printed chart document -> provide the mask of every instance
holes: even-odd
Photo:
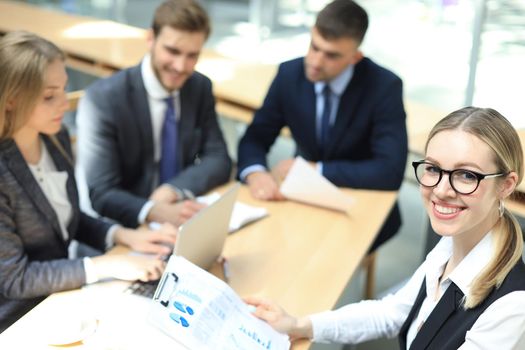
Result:
[[[288,336],[277,332],[264,322],[252,315],[249,308],[226,283],[205,271],[181,257],[171,256],[151,304],[149,321],[163,332],[189,349],[240,350],[254,349],[283,350],[291,348]]]
[[[280,191],[286,198],[306,203],[324,207],[344,212],[348,212],[354,200],[344,193],[333,184],[320,174],[301,157],[296,157],[294,163],[285,179],[280,186]]]
[[[266,208],[253,206],[237,201],[234,205],[232,214],[229,225],[229,233],[233,232],[250,223],[263,218],[269,214]],[[220,198],[220,193],[214,192],[210,194],[205,196],[201,196],[197,198],[198,201],[209,205],[215,201]]]

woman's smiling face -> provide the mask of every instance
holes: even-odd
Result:
[[[460,194],[454,191],[449,182],[449,175],[443,174],[441,181],[434,187],[428,187],[420,186],[423,201],[433,228],[435,232],[442,236],[460,236],[467,240],[480,238],[492,228],[498,219],[498,211],[499,199],[497,192],[499,178],[488,178],[481,181],[478,188],[472,193],[467,195]],[[488,145],[477,137],[469,133],[459,130],[446,130],[435,134],[428,144],[425,160],[445,170],[464,169],[484,174],[490,174],[499,172],[494,161],[495,157],[494,153]]]

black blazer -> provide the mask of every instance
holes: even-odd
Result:
[[[71,221],[67,228],[69,235],[67,242],[63,239],[56,214],[34,177],[14,141],[10,139],[0,141],[0,332],[47,296],[55,292],[81,287],[86,282],[82,259],[68,260],[68,245],[73,238],[104,251],[106,233],[110,226],[104,222],[90,217],[79,211],[78,196],[73,168],[47,136],[42,137],[58,171],[67,171],[69,176],[66,184],[68,196],[73,208]],[[68,133],[64,130],[57,135],[59,141],[67,152],[71,153]]]
[[[525,290],[525,265],[521,259],[506,277],[502,284],[498,289],[494,289],[481,304],[472,309],[465,310],[462,305],[463,292],[453,283],[449,286],[440,300],[425,322],[412,343],[410,350],[456,350],[464,343],[467,331],[471,329],[474,324],[481,314],[495,301],[509,293],[521,290]],[[411,324],[418,313],[423,302],[426,296],[425,280],[423,280],[422,286],[407,319],[400,330],[399,338],[400,350],[406,349],[406,337]]]
[[[121,71],[110,77],[96,82],[88,88],[80,103],[77,115],[78,133],[78,160],[85,174],[91,200],[93,207],[100,215],[114,219],[127,226],[136,227],[138,214],[153,190],[155,168],[153,134],[147,94],[142,78],[140,64],[131,68]],[[181,109],[181,116],[178,127],[179,132],[177,152],[180,163],[178,167],[182,171],[169,183],[178,188],[190,190],[198,196],[215,187],[228,181],[231,173],[231,163],[215,111],[215,104],[210,80],[196,71],[186,82],[180,91]]]

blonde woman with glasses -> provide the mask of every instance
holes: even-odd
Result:
[[[90,217],[80,212],[71,156],[71,148],[68,133],[60,124],[68,105],[65,92],[67,80],[63,54],[54,44],[31,33],[17,31],[0,38],[0,290],[0,332],[51,293],[78,288],[85,284],[108,278],[131,280],[145,280],[158,279],[163,269],[163,263],[159,256],[171,252],[167,245],[174,245],[177,231],[174,227],[166,225],[158,232],[131,230]],[[152,253],[154,257],[123,255],[102,255],[91,258],[71,259],[67,248],[73,238],[103,251],[115,244],[125,245],[135,250]]]
[[[309,338],[321,342],[337,342],[354,344],[377,338],[399,336],[400,349],[463,349],[484,349],[488,350],[525,349],[525,266],[522,260],[523,240],[521,228],[512,214],[505,208],[504,203],[523,178],[523,155],[519,137],[510,123],[494,109],[467,107],[451,113],[433,128],[427,140],[424,159],[413,163],[423,202],[433,228],[442,238],[435,248],[428,254],[425,261],[401,290],[380,300],[369,300],[345,306],[339,309],[299,318],[292,317],[273,302],[256,297],[250,297],[245,300],[256,307],[255,315],[268,322],[276,329],[295,338]]]

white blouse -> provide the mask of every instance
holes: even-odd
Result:
[[[444,237],[428,255],[425,261],[416,271],[407,284],[396,293],[379,300],[368,300],[348,305],[334,311],[328,311],[310,316],[313,327],[313,340],[317,342],[335,342],[353,344],[382,337],[393,337],[397,336],[414,303],[424,278],[425,278],[427,295],[417,316],[412,323],[407,334],[407,350],[417,334],[418,328],[428,317],[438,302],[434,298],[440,277],[452,253],[452,237]],[[460,350],[525,349],[525,291],[514,291],[498,299],[483,312],[466,335],[465,343],[459,348]],[[452,281],[467,295],[473,279],[487,264],[492,254],[493,246],[492,234],[488,233],[472,250],[439,286],[441,296]]]
[[[66,241],[69,237],[67,229],[72,217],[72,207],[67,192],[66,185],[68,178],[68,173],[65,171],[57,171],[54,163],[44,143],[41,141],[41,156],[39,161],[36,165],[28,164],[30,169],[57,216],[59,223],[63,239]]]

